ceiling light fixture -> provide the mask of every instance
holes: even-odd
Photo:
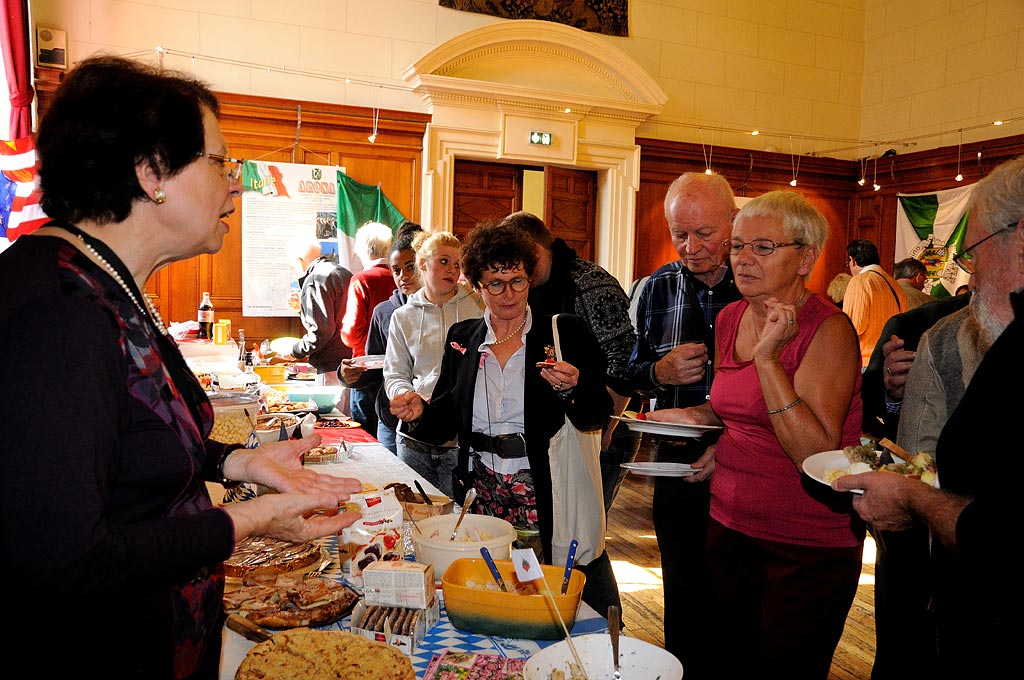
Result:
[[[378,126],[380,110],[380,103],[382,91],[382,88],[378,88],[378,99],[377,106],[373,110],[373,130],[371,134],[367,139],[371,144],[375,143],[378,133]]]
[[[958,144],[957,169],[957,173],[955,177],[955,181],[959,182],[963,181],[964,178],[961,172],[961,162],[962,140],[962,127],[959,132],[960,136]]]
[[[754,129],[751,133],[750,132],[751,136],[757,136],[760,134],[759,130]]]
[[[882,188],[877,181],[877,161],[878,159],[877,148],[874,157],[873,180],[873,190],[877,192]]]
[[[702,128],[699,128],[700,137],[702,146],[702,151],[704,155],[705,165],[705,175],[713,175],[711,167],[711,157],[713,153],[713,137],[710,151],[705,148]]]
[[[792,180],[789,183],[791,187],[796,187],[798,183],[797,180],[799,170],[800,158],[795,155],[793,151],[793,143],[792,136],[790,136]],[[801,137],[801,152],[802,150],[802,144],[803,140]]]
[[[860,176],[858,180],[857,179],[857,184],[862,187],[866,184],[866,163],[867,157],[863,157],[859,159],[860,171]]]
[[[994,127],[995,126],[999,126],[1003,125],[1004,121],[1000,120],[997,120],[993,122]]]

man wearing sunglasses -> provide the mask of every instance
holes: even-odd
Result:
[[[898,475],[875,473],[842,477],[832,485],[838,490],[863,489],[863,494],[853,496],[853,506],[863,519],[884,530],[900,531],[923,523],[931,535],[931,566],[935,575],[932,599],[937,635],[937,664],[940,677],[995,677],[1014,660],[1020,626],[1019,613],[1023,600],[1013,537],[1022,520],[1016,478],[1001,461],[1020,450],[1019,400],[1006,396],[1006,385],[1019,386],[1024,376],[1024,180],[1024,156],[1005,163],[976,185],[971,200],[965,247],[953,260],[971,275],[972,294],[968,307],[937,322],[923,337],[908,376],[897,443],[911,451],[935,451],[941,490]],[[919,663],[914,663],[914,674],[928,673]],[[899,667],[883,677],[901,676]]]

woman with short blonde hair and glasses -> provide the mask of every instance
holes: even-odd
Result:
[[[829,227],[819,212],[797,193],[773,191],[751,200],[737,215],[727,244],[737,287],[744,297],[723,309],[717,317],[715,375],[709,404],[690,408],[654,411],[649,419],[725,426],[716,447],[712,478],[708,554],[714,613],[714,638],[719,649],[720,677],[771,677],[784,668],[787,677],[826,679],[859,580],[864,527],[852,512],[849,498],[803,476],[800,464],[810,455],[859,443],[861,417],[859,348],[851,321],[830,301],[810,291],[805,285],[826,240]]]

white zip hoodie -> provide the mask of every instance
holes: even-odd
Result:
[[[484,308],[483,302],[475,292],[459,284],[454,296],[441,306],[427,301],[425,287],[410,296],[405,305],[395,310],[389,330],[385,363],[383,371],[385,392],[390,400],[398,394],[412,390],[429,400],[438,377],[446,338],[449,329],[455,322],[482,317]]]

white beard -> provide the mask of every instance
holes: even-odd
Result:
[[[1010,319],[1001,319],[1000,308],[994,308],[987,299],[976,291],[971,297],[969,304],[972,313],[985,337],[986,346],[990,346],[1006,328],[1012,319],[1012,310],[1010,310]],[[1009,308],[1009,300],[1004,307]]]

